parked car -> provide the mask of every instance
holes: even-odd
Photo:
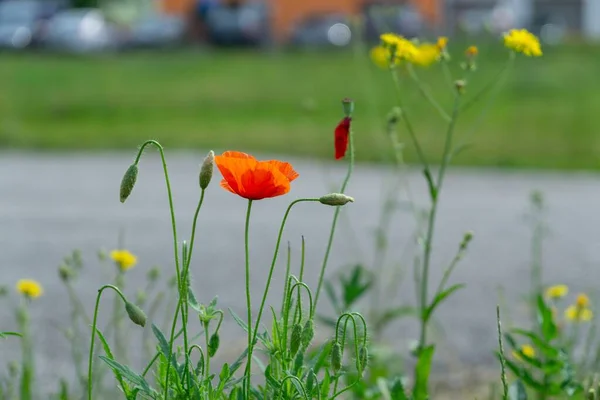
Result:
[[[63,11],[58,13],[49,21],[44,38],[44,44],[50,49],[69,52],[80,53],[94,52],[118,49],[120,41],[118,33],[114,27],[107,21],[100,9],[89,8],[87,9],[74,9]]]
[[[304,19],[293,28],[290,40],[290,44],[295,47],[306,48],[326,48],[334,46],[344,46],[350,43],[351,38],[350,21],[346,15],[337,13],[325,13],[321,14],[314,14]]]
[[[370,42],[378,42],[381,34],[387,32],[394,32],[409,38],[420,36],[425,29],[425,24],[421,15],[413,5],[409,4],[400,5],[389,0],[376,0],[371,2],[366,3],[362,11],[365,21],[365,39]]]
[[[133,24],[124,47],[132,48],[174,47],[182,43],[186,32],[186,23],[184,19],[177,16],[154,14],[148,14],[141,18]]]
[[[65,5],[63,2],[56,2],[49,0],[42,1],[26,0],[5,0],[0,3],[0,48],[21,49],[39,44],[41,36],[43,36],[47,21],[51,16]]]
[[[241,4],[221,4],[211,7],[208,11],[205,19],[207,31],[210,42],[216,45],[227,46],[262,46],[270,43],[270,24],[267,4],[260,2],[252,2]]]

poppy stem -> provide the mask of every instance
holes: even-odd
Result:
[[[322,287],[325,272],[333,241],[335,231],[341,207],[337,205],[334,215],[330,231],[328,242],[321,269],[313,307],[315,309],[316,309]],[[350,156],[347,173],[342,185],[339,193],[344,194],[345,191],[353,171],[355,155],[354,152],[354,138],[353,129],[349,128],[349,150]]]
[[[252,343],[253,339],[252,332],[252,308],[250,290],[250,276],[249,253],[249,226],[252,204],[252,200],[248,200],[248,204],[245,222],[245,280],[246,292],[248,328],[248,350],[246,372],[246,394],[245,398],[250,400],[250,392],[251,384],[250,380],[251,372],[252,352],[253,348]]]
[[[93,371],[92,364],[93,366],[93,354],[97,327],[97,318],[99,309],[99,305],[102,293],[105,289],[109,288],[115,291],[121,298],[126,304],[128,302],[122,292],[115,286],[109,284],[101,287],[98,291],[95,306],[93,318],[92,329],[92,334],[90,344],[89,356],[88,361],[88,400],[92,400],[92,395],[93,381],[92,377]]]

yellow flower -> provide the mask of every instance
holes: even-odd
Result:
[[[17,282],[16,288],[18,292],[22,294],[31,299],[39,297],[43,294],[43,289],[41,285],[36,281],[28,279],[22,279]]]
[[[380,35],[380,39],[381,39],[383,45],[387,46],[391,46],[395,45],[399,41],[401,37],[399,35],[392,33],[385,33]]]
[[[383,69],[389,68],[391,60],[391,53],[389,49],[383,46],[376,46],[371,50],[370,55],[371,59],[374,63],[374,64]]]
[[[465,53],[467,57],[473,57],[477,55],[478,55],[478,50],[477,46],[471,45],[473,46],[469,46],[466,50]]]
[[[576,299],[576,306],[580,308],[586,308],[589,306],[590,302],[589,298],[586,294],[582,293],[578,295]]]
[[[416,65],[420,66],[425,67],[429,66],[436,62],[440,59],[441,52],[440,48],[436,45],[428,43],[425,43],[418,46],[413,56],[409,61]]]
[[[126,250],[113,250],[110,254],[111,258],[123,272],[135,266],[137,262],[137,257],[128,251]]]
[[[405,60],[411,61],[417,51],[417,49],[413,42],[407,39],[402,36],[391,33],[385,33],[380,36],[383,46],[389,49],[394,58],[394,64]]]
[[[546,290],[545,294],[547,298],[554,299],[562,298],[568,294],[568,286],[560,284],[561,285],[556,285],[548,287]]]
[[[520,349],[521,353],[527,357],[530,358],[534,358],[536,353],[534,348],[532,346],[528,345],[522,345]],[[512,354],[515,359],[522,361],[522,358],[519,352],[513,350]]]
[[[568,320],[576,322],[583,322],[590,321],[593,317],[593,312],[588,308],[581,308],[575,305],[570,305],[565,311],[565,316]]]
[[[536,36],[525,29],[513,29],[504,35],[504,45],[508,48],[520,53],[522,53],[528,56],[533,56],[538,57],[543,55],[539,40]]]
[[[445,49],[447,45],[448,41],[448,38],[443,36],[441,37],[439,37],[436,44],[437,46],[440,51]]]

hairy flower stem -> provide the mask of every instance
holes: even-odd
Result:
[[[245,233],[244,237],[245,249],[245,275],[246,297],[247,304],[248,350],[245,380],[246,393],[245,398],[250,400],[250,392],[251,384],[250,379],[251,373],[252,351],[252,307],[250,289],[250,276],[249,253],[249,226],[252,204],[252,200],[249,200],[248,203],[245,224]]]
[[[460,95],[458,92],[455,97],[454,108],[448,128],[445,143],[442,161],[438,174],[437,180],[434,184],[434,189],[431,193],[431,209],[429,215],[425,243],[422,275],[420,282],[421,286],[420,291],[420,318],[421,324],[420,328],[419,351],[423,349],[426,345],[427,327],[427,321],[425,318],[425,312],[428,306],[428,284],[432,245],[433,241],[439,197],[442,187],[445,174],[451,155],[453,134],[458,114],[460,101]]]
[[[313,308],[316,308],[319,298],[329,257],[333,241],[337,223],[341,207],[337,206],[335,210],[331,226],[328,242],[319,276],[318,284],[315,296]],[[350,127],[349,134],[349,151],[350,155],[347,173],[340,189],[339,193],[344,194],[352,174],[354,166],[354,160],[355,156],[354,151],[354,138],[353,129]]]
[[[290,203],[285,213],[279,230],[274,252],[261,303],[253,331],[252,337],[250,339],[250,334],[251,322],[250,318],[248,320],[249,341],[248,354],[248,362],[246,366],[245,374],[249,382],[251,370],[250,369],[251,365],[250,361],[259,326],[261,320],[275,267],[277,260],[281,243],[282,236],[287,219],[293,206],[301,202],[318,202],[319,198],[305,198],[303,199],[297,199]],[[249,298],[249,284],[247,280],[247,294],[248,304],[250,307]],[[249,274],[248,261],[248,255],[246,252],[246,264],[247,274]],[[247,224],[246,226],[246,235],[248,234]],[[248,311],[249,316],[251,316],[250,311]],[[246,237],[246,244],[248,242]]]
[[[97,327],[97,319],[99,308],[100,299],[102,294],[105,289],[109,288],[113,290],[120,296],[122,300],[126,303],[127,301],[123,294],[116,286],[112,285],[103,285],[98,291],[94,311],[92,326],[92,334],[90,344],[89,356],[88,363],[88,400],[92,400],[93,376],[92,377],[93,370],[92,366],[94,346]]]
[[[172,193],[166,160],[164,154],[164,148],[160,143],[154,140],[148,140],[141,145],[136,158],[134,164],[138,164],[144,150],[147,145],[154,145],[159,151],[163,168],[168,197],[171,220],[173,241],[174,255],[177,281],[177,285],[179,292],[179,304],[183,303],[181,289],[182,289],[179,256],[177,240],[177,231],[175,214]],[[170,351],[165,380],[165,395],[164,399],[167,400],[168,396],[168,386],[170,374],[171,359],[173,351],[174,339],[174,328],[170,334],[169,345]],[[178,318],[178,313],[175,313],[173,324],[175,326]]]

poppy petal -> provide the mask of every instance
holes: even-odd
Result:
[[[245,159],[250,159],[254,160],[256,159],[252,156],[246,153],[237,151],[225,151],[222,155],[222,157],[240,158]]]
[[[348,145],[351,118],[346,117],[336,126],[334,134],[335,158],[337,160],[343,158],[345,155]]]
[[[267,162],[271,164],[280,171],[290,182],[296,179],[299,175],[293,168],[293,166],[289,163],[276,160],[271,160]]]

